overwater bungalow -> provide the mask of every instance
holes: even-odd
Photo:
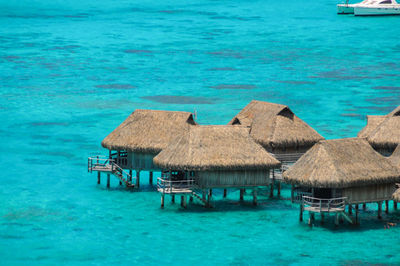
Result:
[[[280,162],[253,140],[249,134],[249,128],[240,126],[197,126],[190,127],[189,131],[179,137],[157,155],[154,159],[154,164],[163,170],[164,175],[159,179],[158,189],[161,194],[161,204],[163,208],[165,194],[171,195],[173,200],[175,195],[181,195],[181,204],[186,207],[186,197],[190,196],[191,200],[195,197],[202,201],[205,205],[209,206],[212,195],[212,189],[219,188],[224,190],[225,197],[227,188],[240,188],[240,200],[243,200],[244,189],[249,188],[253,189],[253,203],[257,205],[257,186],[268,186],[271,181],[268,175],[272,169],[280,167]]]
[[[372,147],[380,153],[385,156],[390,156],[394,150],[400,142],[400,105],[387,115],[367,115],[367,125],[358,133],[358,137],[363,138],[367,138],[368,142],[372,145]]]
[[[109,156],[105,158],[100,156],[90,157],[88,167],[90,172],[94,171],[98,171],[98,183],[100,183],[100,173],[104,172],[108,174],[107,183],[108,188],[110,183],[110,174],[115,175],[122,182],[131,187],[140,185],[140,171],[149,171],[149,181],[152,185],[153,175],[153,171],[160,171],[162,170],[153,164],[153,158],[163,149],[177,136],[188,130],[192,126],[197,125],[191,113],[187,112],[148,110],[137,109],[101,142],[102,146],[109,150]],[[136,176],[132,176],[132,170],[136,170]]]
[[[298,188],[297,192],[292,189],[292,200],[296,201],[300,203],[300,219],[302,222],[303,216],[303,211],[306,210],[310,212],[310,222],[312,222],[315,213],[320,213],[322,223],[324,218],[324,214],[336,214],[336,224],[340,216],[352,223],[354,222],[358,223],[359,204],[374,203],[378,203],[378,217],[381,218],[382,202],[386,200],[386,210],[388,210],[388,201],[392,199],[392,195],[395,189],[395,183],[400,180],[400,170],[396,167],[386,158],[381,155],[372,148],[365,139],[357,138],[350,139],[324,140],[316,144],[305,154],[290,168],[283,175],[285,181]],[[355,216],[354,221],[344,212],[347,205],[350,213],[355,209]]]
[[[306,123],[294,114],[288,106],[279,104],[253,100],[236,115],[228,124],[231,125],[242,125],[250,128],[250,136],[258,143],[262,145],[265,149],[276,157],[282,164],[282,170],[285,170],[294,163],[309,149],[316,143],[324,138]],[[271,178],[279,180],[282,178],[282,171],[278,170],[273,173],[275,175]],[[278,182],[278,195],[280,192],[280,182]],[[270,192],[273,193],[273,186]]]
[[[398,145],[392,154],[389,158],[393,165],[399,168],[400,168],[400,145]],[[394,205],[394,206],[397,210],[397,202],[400,202],[400,184],[396,184],[397,188],[397,189],[393,195]]]

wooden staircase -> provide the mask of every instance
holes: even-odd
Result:
[[[112,174],[118,178],[126,187],[131,187],[129,188],[135,187],[135,183],[136,177],[134,177],[127,172],[123,169],[116,163],[114,159],[111,159],[100,156],[96,156],[94,157],[89,157],[88,160],[88,172],[91,173],[94,171],[108,173],[108,174]]]
[[[197,199],[205,205],[203,206],[207,206],[208,204],[209,203],[205,200],[199,195],[194,191],[192,191],[191,195],[195,198]]]

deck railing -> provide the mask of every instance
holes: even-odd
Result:
[[[90,173],[97,168],[97,169],[102,168],[107,168],[111,167],[111,171],[113,170],[114,160],[112,159],[110,159],[105,156],[97,155],[99,156],[89,157],[88,160],[88,172],[90,172]]]
[[[312,196],[312,193],[310,192],[302,191],[301,188],[296,188],[294,189],[293,198],[293,202],[300,203],[302,203],[304,195],[305,196]]]
[[[172,193],[185,190],[190,190],[194,187],[195,183],[195,180],[191,179],[185,180],[171,180],[161,177],[157,179],[157,188],[159,192],[166,193]]]
[[[308,209],[312,211],[327,212],[334,211],[344,211],[346,204],[347,197],[331,198],[327,199],[317,198],[309,196],[302,196],[302,204],[306,210],[307,209]]]

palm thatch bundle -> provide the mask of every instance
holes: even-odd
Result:
[[[398,145],[392,154],[389,158],[389,159],[392,163],[393,165],[399,167],[400,169],[400,145]]]
[[[310,147],[324,138],[312,128],[293,113],[288,106],[283,105],[253,100],[228,123],[231,125],[241,125],[251,127],[250,134],[254,140],[269,150],[276,149],[296,149],[302,147]]]
[[[341,188],[359,186],[366,186],[374,184],[386,183],[394,183],[400,180],[400,171],[397,167],[393,166],[389,160],[378,153],[371,147],[365,139],[359,138],[353,138],[349,139],[325,140],[316,144],[308,151],[290,168],[283,174],[285,182],[309,187],[328,188]]]
[[[358,137],[366,137],[368,141],[372,146],[376,148],[380,148],[392,150],[400,143],[400,106],[399,106],[387,115],[383,116],[368,116],[368,121],[366,126],[359,132]]]
[[[163,169],[195,171],[220,170],[250,170],[265,169],[279,167],[280,162],[266,151],[249,136],[248,127],[232,126],[197,126],[191,128],[187,133],[182,135],[175,140],[165,149],[158,154],[153,160],[156,165]]]
[[[396,190],[393,194],[393,196],[392,196],[395,201],[400,202],[400,188]]]
[[[189,129],[189,127],[196,124],[191,113],[187,112],[148,110],[137,109],[120,125],[102,141],[102,146],[111,150],[125,150],[133,152],[158,153],[170,143],[177,135],[181,134]]]

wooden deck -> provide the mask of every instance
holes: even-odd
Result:
[[[344,212],[346,204],[346,198],[344,197],[338,198],[322,199],[309,196],[302,196],[302,205],[304,206],[304,210],[317,213],[333,213]]]

